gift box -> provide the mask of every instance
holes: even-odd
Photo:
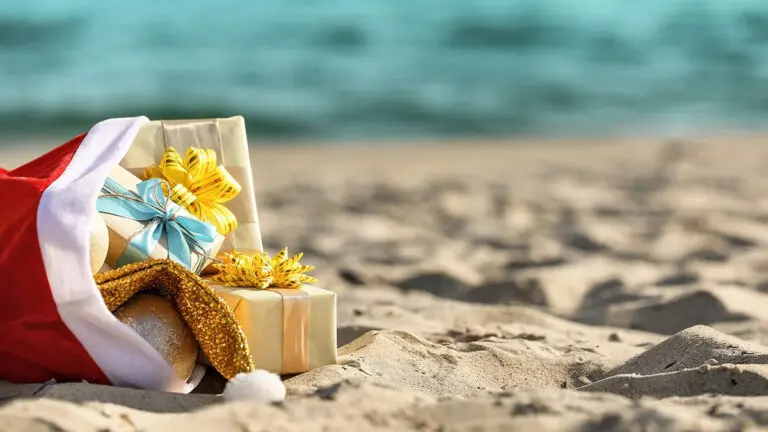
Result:
[[[239,183],[241,190],[239,194],[225,204],[237,219],[237,228],[226,234],[220,251],[225,252],[237,249],[244,250],[262,250],[262,243],[257,214],[257,210],[244,119],[240,116],[218,119],[154,121],[148,122],[140,129],[129,150],[120,165],[136,176],[143,177],[146,169],[159,163],[170,146],[183,156],[189,148],[211,149],[215,152],[218,163]]]
[[[208,281],[216,292],[232,309],[246,336],[253,360],[256,368],[282,374],[290,374],[301,373],[325,365],[336,364],[337,359],[336,338],[336,294],[330,291],[307,285],[299,289],[258,289],[229,287]]]
[[[142,181],[120,166],[116,166],[110,173],[97,201],[97,208],[106,225],[109,235],[109,243],[104,268],[117,268],[130,263],[150,259],[171,259],[198,273],[216,256],[224,239],[222,235],[218,234],[213,226],[202,222],[166,198],[163,192],[163,181],[156,179]]]

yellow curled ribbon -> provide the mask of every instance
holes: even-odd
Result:
[[[184,159],[175,148],[169,147],[165,152],[160,163],[147,168],[144,173],[144,179],[155,178],[165,179],[169,184],[170,191],[166,191],[172,201],[184,208],[200,220],[214,225],[220,234],[225,235],[237,228],[238,223],[234,214],[222,204],[236,197],[241,192],[241,186],[222,165],[217,165],[217,158],[214,150],[189,147]]]
[[[288,259],[288,248],[284,248],[272,258],[264,252],[248,255],[237,252],[227,253],[223,261],[214,265],[219,272],[210,278],[213,282],[218,282],[230,287],[248,287],[260,289],[300,289],[303,284],[318,283],[317,279],[304,273],[314,270],[314,266],[298,263],[304,254],[300,253]]]

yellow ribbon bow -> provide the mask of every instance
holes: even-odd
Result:
[[[303,284],[318,283],[317,279],[304,273],[312,271],[315,267],[298,263],[304,254],[300,253],[288,259],[288,248],[284,248],[271,259],[266,253],[262,252],[252,255],[248,255],[237,252],[226,253],[224,262],[215,264],[219,273],[209,278],[215,282],[219,282],[230,287],[251,287],[261,289],[275,288],[280,289],[300,289]]]
[[[238,225],[235,215],[222,204],[236,197],[241,192],[241,186],[223,166],[218,165],[215,150],[190,147],[186,152],[186,157],[182,158],[179,152],[170,146],[165,152],[160,163],[147,168],[144,173],[144,179],[157,178],[164,179],[168,182],[171,189],[168,193],[171,200],[184,208],[199,219],[214,225],[220,234],[225,235],[234,230]]]

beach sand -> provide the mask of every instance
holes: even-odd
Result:
[[[766,137],[741,135],[670,141],[646,139],[612,141],[401,143],[383,145],[253,146],[252,156],[262,230],[267,250],[302,251],[324,287],[338,292],[340,363],[284,379],[290,396],[283,405],[225,404],[214,394],[176,395],[82,384],[0,385],[0,430],[102,431],[159,430],[248,430],[293,431],[348,430],[449,431],[548,430],[579,431],[701,430],[712,431],[756,430],[768,426],[768,146]],[[45,149],[3,150],[0,166],[10,167]],[[200,390],[215,391],[222,384],[213,379]]]

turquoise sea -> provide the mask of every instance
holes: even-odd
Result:
[[[400,137],[631,134],[642,131],[679,133],[704,128],[762,128],[768,115],[768,0],[751,0],[187,0],[178,2],[150,0],[5,0],[0,6],[0,135],[39,134],[79,131],[101,118],[142,114],[155,118],[203,117],[244,114],[251,135],[265,137],[351,139]]]

